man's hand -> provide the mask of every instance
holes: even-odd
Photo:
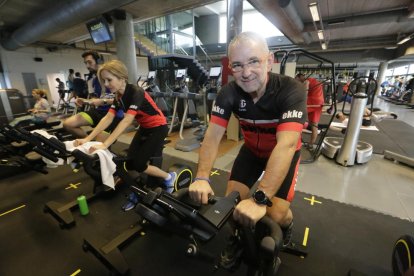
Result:
[[[247,198],[249,199],[242,200],[236,207],[233,213],[233,219],[242,225],[243,225],[247,227],[254,227],[257,222],[263,217],[266,215],[266,210],[267,206],[265,205],[260,205],[255,202],[252,198]]]
[[[76,98],[75,100],[75,104],[80,107],[83,106],[85,99],[81,98]]]
[[[207,181],[203,180],[196,180],[196,181],[192,183],[189,187],[189,192],[190,198],[196,202],[204,204],[208,204],[208,199],[210,195],[214,195],[214,193],[210,185]]]

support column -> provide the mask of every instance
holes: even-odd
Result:
[[[380,84],[384,81],[386,72],[387,70],[388,62],[381,62],[379,66],[379,69],[377,78],[377,82],[378,84],[377,89],[375,94],[376,96],[380,95],[381,88]]]
[[[128,79],[129,83],[136,84],[138,77],[138,72],[136,54],[135,42],[133,24],[132,17],[130,13],[125,13],[125,17],[119,16],[116,18],[114,18],[114,28],[116,41],[117,55],[118,59],[123,62],[126,66],[128,70]]]
[[[227,0],[227,46],[233,38],[242,32],[242,27],[243,5],[243,0]]]

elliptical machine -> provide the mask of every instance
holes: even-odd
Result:
[[[359,141],[360,128],[362,124],[363,117],[366,106],[369,99],[371,115],[373,110],[373,99],[377,86],[376,80],[372,77],[361,76],[356,78],[350,83],[348,93],[352,97],[350,113],[346,114],[344,111],[345,101],[344,102],[342,110],[345,114],[350,116],[344,137],[327,137],[323,140],[322,147],[322,153],[329,158],[335,158],[336,162],[344,166],[352,166],[356,163],[361,164],[367,163],[371,159],[373,151],[372,145],[363,141]]]

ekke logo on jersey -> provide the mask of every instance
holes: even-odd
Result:
[[[131,105],[130,104],[129,109],[136,109],[139,107],[136,105]]]
[[[293,118],[302,118],[303,114],[303,112],[302,111],[292,110],[294,111],[290,111],[283,113],[282,118],[282,119]]]
[[[224,114],[224,109],[221,108],[216,105],[215,104],[212,108],[212,112],[215,112],[222,115]]]

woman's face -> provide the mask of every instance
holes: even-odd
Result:
[[[110,93],[114,93],[118,92],[123,93],[125,89],[126,83],[127,82],[123,79],[117,77],[106,70],[102,70],[101,73],[101,78],[104,82],[105,87],[109,89],[112,92]]]
[[[37,92],[32,92],[32,96],[35,97],[33,98],[37,100],[41,98],[40,94],[36,93]]]

